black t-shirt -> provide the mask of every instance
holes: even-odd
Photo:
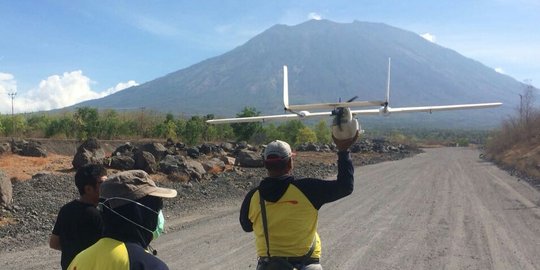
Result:
[[[85,203],[77,200],[75,200],[68,203],[61,208],[59,213],[52,234],[59,236],[62,251],[61,260],[62,269],[66,270],[72,260],[78,253],[92,245],[101,237],[103,226],[101,215],[94,205]]]

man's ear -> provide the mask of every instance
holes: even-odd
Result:
[[[292,170],[293,166],[293,161],[292,157],[290,158],[289,159],[287,163],[287,169],[288,171]]]

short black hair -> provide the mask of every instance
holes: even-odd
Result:
[[[99,164],[88,164],[78,169],[75,175],[75,185],[76,185],[80,195],[83,195],[85,186],[88,185],[95,186],[100,178],[107,175],[106,169],[103,165]]]

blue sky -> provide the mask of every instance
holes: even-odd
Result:
[[[94,0],[61,1],[57,0],[0,0],[0,113],[11,113],[11,100],[7,93],[16,91],[15,112],[26,112],[63,107],[88,99],[101,97],[130,86],[140,84],[229,51],[276,24],[296,25],[310,19],[326,19],[347,24],[354,20],[384,23],[417,33],[440,45],[454,50],[520,81],[529,80],[536,86],[540,86],[540,0],[456,0],[452,1],[384,0],[331,0],[326,1],[308,0],[193,1],[125,0],[108,1]]]

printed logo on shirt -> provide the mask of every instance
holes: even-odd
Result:
[[[269,204],[273,204],[286,203],[295,205],[299,203],[297,200],[287,200],[278,202],[272,203]]]

